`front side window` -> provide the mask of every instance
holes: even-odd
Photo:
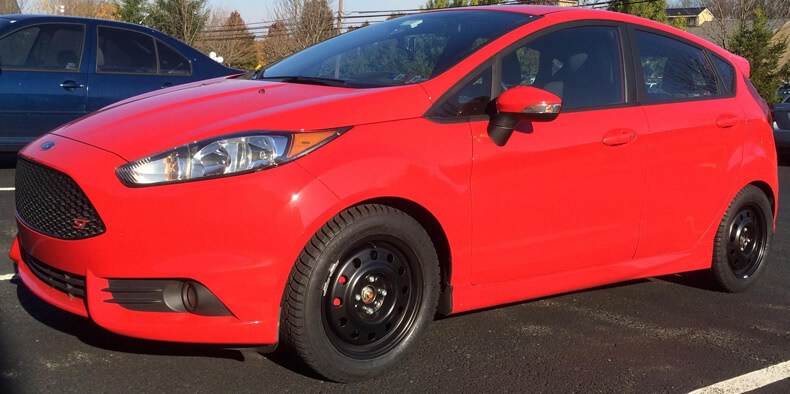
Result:
[[[0,38],[0,66],[5,70],[30,70],[45,71],[78,72],[81,62],[85,31],[84,25],[70,24],[41,24],[18,30]]]
[[[641,31],[635,31],[636,41],[638,46],[648,101],[659,101],[707,97],[719,95],[718,87],[714,71],[701,49],[667,37]]]
[[[293,82],[311,81],[353,87],[374,87],[403,85],[422,82],[443,73],[481,47],[507,32],[534,19],[532,15],[493,11],[471,11],[465,10],[418,14],[399,18],[347,33],[307,49],[252,75],[252,79],[281,79]]]
[[[606,26],[587,26],[567,29],[542,36],[503,56],[501,62],[501,87],[503,91],[516,86],[533,86],[553,93],[562,99],[564,109],[605,106],[624,103],[623,73],[618,28]]]
[[[491,67],[489,67],[473,77],[469,82],[465,84],[456,92],[449,97],[436,111],[435,116],[442,118],[466,117],[484,115],[487,113],[488,106],[491,101],[491,79],[492,81]]]
[[[157,58],[153,38],[147,35],[129,30],[104,27],[98,27],[98,42],[96,58],[96,71],[100,73],[120,73],[143,74],[157,74]]]

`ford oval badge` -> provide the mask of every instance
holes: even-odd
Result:
[[[40,146],[40,150],[44,151],[47,150],[52,149],[50,148],[54,147],[55,143],[54,141],[47,141]]]

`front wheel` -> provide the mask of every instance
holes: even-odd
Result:
[[[750,185],[740,191],[733,200],[727,210],[719,226],[714,243],[714,250],[711,271],[716,283],[724,290],[730,292],[742,292],[753,286],[758,280],[765,269],[765,260],[773,233],[772,207],[766,195],[757,187]]]
[[[281,333],[283,343],[292,349],[307,366],[329,379],[342,382],[348,382],[385,373],[394,368],[424,332],[435,313],[439,288],[439,265],[435,249],[428,234],[418,222],[401,211],[384,205],[370,204],[350,208],[337,215],[317,232],[301,253],[291,274],[283,301]]]

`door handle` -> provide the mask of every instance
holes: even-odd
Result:
[[[85,86],[81,84],[76,83],[76,82],[71,80],[67,80],[67,81],[62,82],[59,86],[66,90],[71,91],[72,91],[78,88],[84,88]]]
[[[615,129],[605,134],[602,141],[604,145],[611,146],[615,146],[624,145],[630,143],[635,140],[636,134],[634,131],[625,129]]]
[[[737,116],[733,115],[723,115],[718,118],[717,117],[716,123],[717,127],[722,128],[728,128],[736,126],[738,124],[740,119]]]
[[[166,82],[164,83],[163,83],[161,87],[162,89],[174,86],[175,85],[171,82]]]

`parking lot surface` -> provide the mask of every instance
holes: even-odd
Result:
[[[419,347],[400,367],[381,378],[345,386],[321,380],[275,356],[264,356],[252,349],[233,349],[138,340],[109,333],[86,319],[64,312],[38,299],[16,278],[11,260],[6,256],[16,232],[13,210],[13,168],[7,160],[0,172],[0,269],[0,392],[189,392],[323,392],[327,391],[420,392],[688,392],[790,360],[790,205],[784,196],[790,195],[790,167],[780,166],[780,201],[777,228],[766,277],[757,288],[742,294],[726,294],[711,289],[694,273],[633,281],[434,320]],[[761,393],[790,393],[790,378],[760,388]]]

